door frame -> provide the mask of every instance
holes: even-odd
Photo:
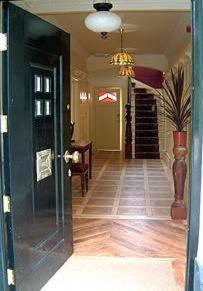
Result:
[[[3,150],[4,134],[0,132],[0,137],[1,135],[0,142],[0,290],[4,290],[6,291],[8,290],[7,267],[6,260],[7,262],[6,256],[6,252],[7,248],[6,243],[6,236],[5,238],[6,230],[5,220],[6,214],[5,216],[4,211],[3,198],[5,193],[4,188],[4,179],[3,174],[4,176],[3,159],[2,161],[3,155]],[[3,68],[2,62],[3,58],[2,57],[3,52],[0,52],[0,75],[1,79],[0,84],[0,116],[4,115],[3,114],[3,108],[2,104],[3,100],[2,85],[2,66]],[[3,4],[1,1],[0,6],[0,31],[2,34],[2,28],[3,22],[2,24],[3,16]],[[0,127],[1,129],[1,124]]]
[[[199,231],[200,202],[201,184],[201,178],[203,175],[201,172],[203,154],[202,153],[203,139],[202,141],[203,132],[202,130],[203,118],[202,114],[203,110],[203,105],[201,101],[203,97],[203,84],[199,83],[199,88],[196,84],[198,73],[203,80],[203,72],[196,70],[196,65],[201,63],[201,68],[203,63],[203,44],[198,56],[196,50],[198,38],[202,34],[198,32],[198,24],[201,25],[202,17],[198,17],[198,9],[203,14],[201,1],[197,0],[191,0],[192,4],[192,9],[193,19],[192,23],[193,31],[193,46],[192,65],[193,69],[192,86],[192,123],[191,144],[190,149],[191,153],[190,160],[190,190],[189,213],[189,220],[187,256],[186,286],[185,290],[190,291],[194,290],[193,284],[194,280],[194,262],[197,255]],[[3,200],[4,188],[3,186],[4,180],[1,170],[0,179],[0,290],[7,290],[6,249],[5,238],[4,234],[5,228],[5,223],[3,209]],[[0,156],[0,169],[2,170],[3,166],[2,153],[2,141],[3,137],[1,133]],[[122,96],[122,90],[121,92],[121,98]],[[0,93],[0,99],[2,96]]]
[[[203,5],[201,0],[191,0],[192,10],[192,127],[191,134],[190,157],[189,194],[190,192],[189,199],[188,233],[187,250],[187,259],[186,282],[185,290],[190,291],[197,291],[196,287],[194,287],[194,283],[196,275],[195,266],[195,262],[197,255],[199,235],[200,217],[200,208],[201,186],[201,180],[203,177],[202,169],[203,163],[202,161],[203,157],[202,146],[203,148],[203,101],[202,103],[203,95],[203,85],[202,81],[203,77],[203,56],[203,42],[202,31],[203,23],[202,19],[203,15]]]
[[[124,122],[123,121],[123,89],[122,87],[112,86],[113,87],[107,86],[98,86],[96,87],[93,88],[94,112],[94,122],[95,126],[94,130],[95,142],[96,145],[96,100],[95,95],[98,90],[115,90],[119,90],[120,94],[120,107],[119,105],[120,119],[119,136],[119,150],[110,150],[113,151],[122,151],[123,147],[123,132],[124,134],[123,126]],[[104,150],[107,151],[109,150]]]

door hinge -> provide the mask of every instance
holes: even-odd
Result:
[[[4,213],[10,213],[11,209],[10,196],[7,195],[3,195],[3,205]]]
[[[0,127],[1,133],[7,133],[8,128],[7,123],[7,115],[1,115],[0,118]]]
[[[0,51],[6,51],[7,49],[7,34],[0,33]]]
[[[11,286],[9,285],[14,285],[15,284],[14,279],[14,270],[9,268],[8,267],[7,271],[8,285]]]

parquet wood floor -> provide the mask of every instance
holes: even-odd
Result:
[[[81,219],[74,219],[74,253],[78,255],[114,256],[128,257],[130,256],[140,258],[171,258],[185,260],[185,227],[183,222],[175,222],[163,220],[125,220],[85,219]]]

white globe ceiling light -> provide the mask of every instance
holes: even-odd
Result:
[[[88,29],[101,34],[101,35],[103,39],[107,38],[107,34],[120,28],[121,24],[121,19],[117,14],[110,12],[113,6],[111,3],[103,2],[101,3],[96,3],[93,5],[97,12],[92,13],[87,16],[85,20],[85,24]]]

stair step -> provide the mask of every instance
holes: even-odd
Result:
[[[147,122],[142,121],[144,122],[140,121],[135,123],[137,124],[135,125],[149,125],[147,126],[152,125],[158,125],[158,123],[156,122],[151,123]]]
[[[135,123],[134,127],[135,137],[134,141],[135,143],[134,147],[135,151],[135,158],[158,159],[160,158],[159,147],[159,134],[158,127],[157,106],[157,102],[155,98],[154,94],[146,90],[134,88],[135,97],[132,94],[133,105],[133,109],[135,108],[134,115],[135,113]]]
[[[138,119],[147,119],[145,120],[149,119],[153,119],[153,120],[158,118],[156,117],[158,116],[153,117],[145,116],[140,116],[142,117],[139,116],[135,118]],[[153,122],[154,121],[152,121],[152,122]]]
[[[136,109],[136,112],[144,112],[148,113],[151,112],[149,113],[153,112],[152,113],[156,111],[157,110],[151,111],[153,110],[149,110],[143,109],[144,110],[140,109]]]
[[[153,152],[151,153],[159,152],[159,145],[153,145],[149,144],[151,145],[135,145],[135,151],[138,152]]]
[[[155,110],[154,112],[150,111],[146,112],[140,111],[136,111],[136,117],[145,117],[143,116],[144,114],[142,113],[146,113],[146,116],[151,117],[157,117],[157,113]]]
[[[134,92],[138,93],[142,93],[146,94],[147,93],[147,89],[143,88],[134,88]]]
[[[154,100],[135,100],[135,105],[138,106],[145,106],[152,105],[156,105],[156,101]]]
[[[135,153],[135,158],[140,159],[160,159],[160,154],[158,153]]]
[[[157,108],[155,104],[147,104],[145,105],[136,105],[136,111],[153,111],[157,110]]]
[[[149,122],[154,123],[152,122],[157,122],[157,117],[141,116],[143,117],[135,117],[135,120],[137,120],[137,122],[143,122],[142,120],[146,121],[145,122]]]
[[[154,94],[148,93],[137,93],[135,92],[136,99],[137,98],[142,98],[140,99],[145,98],[153,98],[154,100]]]
[[[149,130],[151,131],[141,130],[140,131],[136,131],[135,136],[138,137],[148,138],[150,137],[154,138],[158,136],[158,130],[154,131]]]
[[[154,146],[159,147],[159,144],[158,143],[152,144],[146,143],[148,144],[142,143],[138,143],[137,142],[136,147],[140,147],[145,146],[146,147],[150,147]]]
[[[147,120],[144,118],[143,118],[140,120],[139,121],[136,117],[135,122],[137,124],[158,124],[158,121],[157,120],[153,122],[150,121],[152,120]]]
[[[139,123],[141,124],[136,124],[135,127],[135,131],[140,130],[150,130],[148,131],[154,130],[158,130],[158,124],[149,124],[151,123],[147,124],[143,124]]]
[[[142,141],[143,145],[146,141],[146,143],[152,142],[156,142],[156,144],[159,138],[157,137],[135,137],[135,139],[142,140],[143,142]],[[141,143],[140,141],[139,143]]]
[[[146,138],[142,138],[141,140],[135,139],[135,144],[138,145],[144,144],[144,146],[147,142],[148,145],[154,145],[158,144],[158,139],[154,140],[146,140]]]

